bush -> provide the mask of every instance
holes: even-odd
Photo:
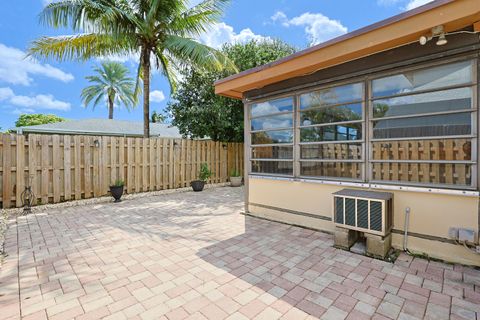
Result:
[[[116,179],[112,185],[114,187],[120,187],[125,185],[124,181],[120,179],[117,179],[117,181]]]
[[[230,172],[230,177],[239,177],[241,176],[240,171],[234,168],[234,170],[233,168]]]
[[[199,174],[199,180],[204,181],[206,182],[212,175],[213,174],[211,170],[208,168],[208,164],[206,163],[202,163],[201,166]]]

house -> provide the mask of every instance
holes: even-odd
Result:
[[[245,105],[246,210],[250,215],[335,233],[335,245],[348,249],[359,239],[366,239],[366,253],[384,258],[390,246],[454,262],[480,266],[478,236],[480,220],[478,153],[479,149],[479,106],[480,0],[437,0],[426,5],[352,32],[266,65],[242,72],[215,82],[216,94],[243,100]]]
[[[87,135],[106,136],[143,137],[143,122],[139,121],[130,121],[106,119],[83,119],[81,120],[70,120],[62,122],[13,128],[12,131],[19,133],[50,134]],[[150,123],[150,133],[151,137],[178,138],[183,138],[177,127],[162,123]]]

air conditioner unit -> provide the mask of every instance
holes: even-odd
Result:
[[[388,235],[391,231],[393,227],[393,193],[365,191],[350,189],[344,189],[333,194],[334,200],[334,205],[333,220],[336,225],[340,227],[383,236]]]

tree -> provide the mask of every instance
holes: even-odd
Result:
[[[242,101],[215,95],[214,86],[215,81],[233,73],[227,71],[215,72],[200,72],[189,67],[183,73],[183,79],[180,83],[177,92],[173,94],[172,99],[168,106],[167,111],[171,113],[173,119],[172,124],[178,127],[183,135],[195,138],[202,138],[209,137],[215,141],[234,142],[243,141],[243,105]],[[235,63],[240,71],[256,67],[279,59],[295,52],[293,47],[279,40],[271,41],[257,41],[253,40],[245,44],[233,44],[225,45],[222,50],[228,58]]]
[[[83,89],[81,95],[82,100],[86,108],[93,101],[93,110],[101,102],[106,101],[109,113],[109,119],[113,119],[114,104],[122,104],[129,110],[135,106],[137,102],[137,96],[135,92],[135,80],[128,76],[129,70],[123,64],[116,62],[103,62],[100,66],[96,66],[93,70],[97,75],[91,76],[87,76],[86,79],[93,84]]]
[[[188,9],[188,0],[61,0],[52,3],[45,7],[40,16],[41,22],[54,28],[71,28],[76,34],[43,38],[35,40],[29,50],[29,54],[36,57],[54,58],[60,61],[67,60],[77,60],[84,61],[93,57],[134,54],[139,56],[138,79],[143,79],[143,102],[144,136],[149,137],[149,110],[150,80],[152,64],[168,79],[172,92],[176,90],[177,76],[182,68],[189,67],[205,70],[236,70],[235,66],[220,52],[195,40],[220,18],[223,9],[228,0],[206,0]]]
[[[38,125],[51,123],[62,122],[66,121],[67,120],[63,118],[52,114],[21,114],[17,120],[16,119],[15,125],[16,127],[20,127]]]
[[[166,116],[163,114],[156,112],[158,111],[153,111],[151,117],[151,122],[154,123],[164,123],[166,120]]]

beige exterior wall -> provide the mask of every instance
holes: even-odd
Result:
[[[479,201],[478,197],[437,194],[421,192],[381,190],[376,189],[373,191],[385,191],[394,193],[394,230],[404,232],[405,214],[405,208],[410,207],[411,211],[410,215],[409,232],[416,234],[408,237],[408,247],[410,251],[427,254],[432,257],[452,262],[480,266],[480,255],[470,252],[462,246],[448,242],[448,231],[450,226],[475,229],[478,240],[479,216]],[[331,194],[345,188],[338,185],[329,185],[317,183],[278,180],[261,178],[249,178],[248,185],[248,212],[253,215],[274,220],[330,232],[334,231],[334,225],[331,221],[333,209],[333,202]],[[398,249],[403,249],[403,234],[393,233],[393,246]]]

